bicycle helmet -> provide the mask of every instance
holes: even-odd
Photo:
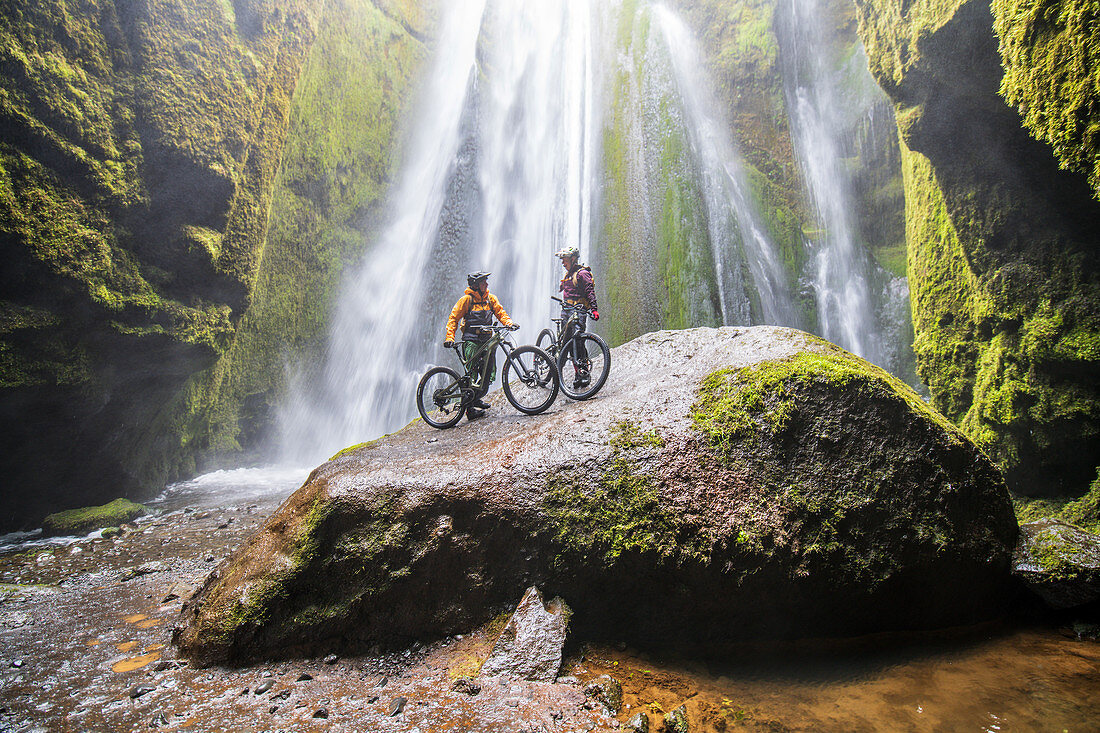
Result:
[[[579,248],[574,245],[570,245],[555,253],[555,256],[563,259],[567,257],[570,257],[574,259],[579,259]]]
[[[491,273],[489,272],[479,271],[468,274],[467,278],[468,286],[473,289],[477,289],[477,284],[482,281],[487,280]]]

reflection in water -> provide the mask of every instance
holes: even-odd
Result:
[[[878,638],[844,646],[787,645],[747,650],[726,661],[707,665],[677,664],[608,649],[591,649],[585,660],[593,674],[608,672],[624,682],[624,720],[638,710],[668,710],[686,702],[694,731],[751,730],[808,731],[1087,731],[1100,730],[1100,643],[1075,640],[1071,632],[1040,628],[999,628],[980,634],[928,636],[904,643]]]

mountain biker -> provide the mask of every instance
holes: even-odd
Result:
[[[576,310],[576,318],[565,337],[570,338],[586,330],[587,311],[591,311],[593,320],[598,322],[599,316],[592,272],[590,266],[579,264],[579,249],[575,246],[567,246],[555,254],[561,261],[566,274],[561,281],[559,289],[566,304],[583,306],[584,310]],[[574,363],[575,374],[574,389],[581,389],[590,383],[589,363],[587,359],[576,359]],[[563,312],[563,322],[567,315]]]
[[[452,310],[447,324],[445,346],[449,348],[454,346],[456,330],[462,320],[462,336],[461,357],[464,363],[477,348],[491,338],[491,334],[479,327],[492,326],[494,314],[501,324],[514,330],[518,328],[510,318],[495,296],[488,291],[488,278],[491,273],[480,271],[469,274],[467,278],[468,286]],[[467,412],[468,419],[480,417],[491,405],[483,399],[491,383],[495,381],[495,348],[478,359],[478,363],[474,365],[473,373],[479,373],[484,366],[484,359],[489,359],[489,379],[477,393]]]

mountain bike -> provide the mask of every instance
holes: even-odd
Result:
[[[574,400],[585,400],[591,398],[602,388],[609,374],[611,360],[609,347],[598,335],[587,332],[580,332],[570,337],[566,335],[579,324],[580,316],[592,313],[581,304],[570,304],[555,296],[550,297],[562,305],[562,317],[550,319],[556,324],[556,331],[549,328],[543,329],[536,340],[536,346],[544,350],[554,361],[560,377],[560,387],[563,394]],[[570,365],[572,369],[573,379],[568,377]]]
[[[417,386],[416,400],[419,413],[428,424],[441,430],[456,425],[469,407],[492,381],[489,355],[499,346],[506,354],[502,370],[503,391],[508,401],[520,412],[532,415],[545,411],[556,399],[559,389],[558,375],[552,359],[546,352],[534,346],[515,347],[507,335],[513,327],[494,325],[479,328],[480,332],[491,334],[490,338],[464,357],[461,341],[453,345],[463,368],[463,375],[446,366],[436,366],[426,372]]]

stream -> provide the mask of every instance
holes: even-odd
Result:
[[[170,488],[148,504],[154,511],[106,540],[99,532],[77,538],[7,538],[0,550],[0,731],[247,730],[448,731],[615,731],[640,710],[648,713],[654,730],[664,712],[685,704],[694,731],[766,730],[770,731],[1001,730],[1096,731],[1100,713],[1100,647],[1093,639],[1097,628],[1064,620],[1012,621],[918,636],[884,636],[841,642],[806,642],[747,647],[718,661],[678,660],[608,643],[572,642],[558,684],[481,680],[481,691],[474,696],[451,689],[456,678],[471,675],[488,652],[502,619],[454,638],[421,640],[408,648],[344,657],[336,646],[327,657],[281,660],[240,668],[197,669],[176,657],[170,635],[183,603],[221,560],[244,543],[306,475],[299,469],[253,469],[217,472]],[[624,707],[616,716],[583,694],[584,682],[606,672],[624,685]]]

